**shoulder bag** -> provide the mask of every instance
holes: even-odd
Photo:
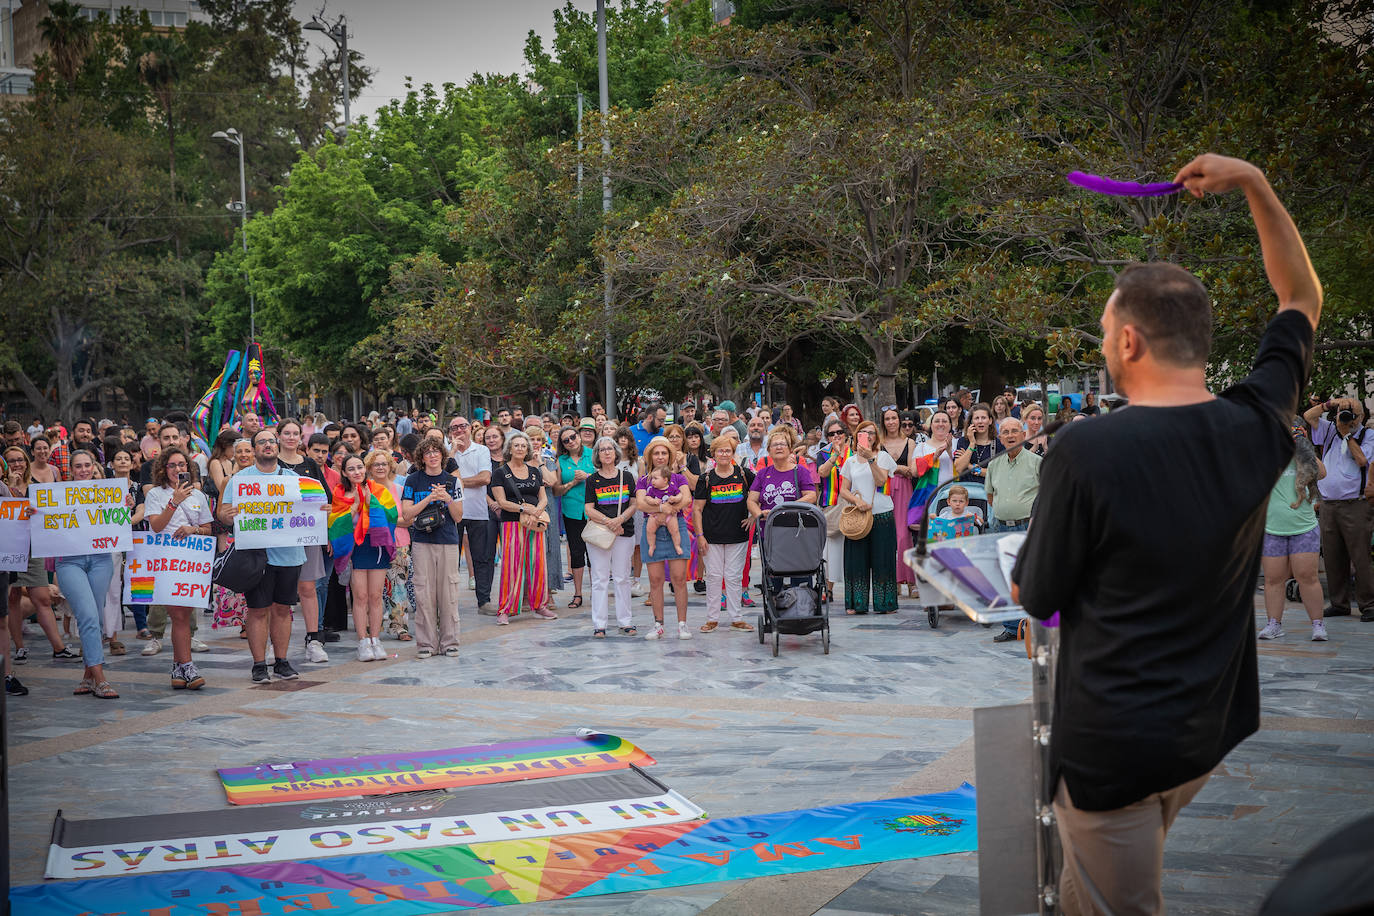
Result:
[[[598,523],[593,522],[583,527],[582,538],[584,542],[603,550],[609,550],[613,547],[618,536],[607,527]],[[617,517],[623,510],[625,486],[625,472],[621,470],[618,481],[621,492],[617,502]]]
[[[234,593],[245,594],[257,586],[265,574],[267,559],[265,548],[249,549],[238,549],[232,539],[225,550],[217,554],[212,565],[212,583]],[[280,464],[276,475],[281,476]]]

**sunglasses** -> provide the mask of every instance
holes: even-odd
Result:
[[[561,443],[566,445],[575,442],[577,437],[575,436],[565,436],[560,439]]]
[[[827,438],[842,437],[846,435],[843,431],[839,430],[833,430],[826,434]]]

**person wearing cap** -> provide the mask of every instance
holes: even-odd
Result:
[[[735,402],[727,399],[720,402],[717,406],[717,410],[724,410],[727,414],[727,423],[735,428],[742,443],[747,435],[747,425],[744,419],[738,414]]]

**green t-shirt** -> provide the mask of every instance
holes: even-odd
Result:
[[[570,456],[565,454],[558,456],[559,479],[562,484],[572,482],[575,471],[580,469],[589,476],[595,471],[592,449],[584,447],[581,452],[580,459],[575,462]],[[577,520],[585,519],[585,499],[584,484],[578,483],[562,496],[562,513],[565,518]]]
[[[1296,501],[1296,461],[1291,459],[1270,493],[1265,524],[1265,533],[1277,536],[1294,536],[1307,533],[1317,526],[1313,504],[1306,500],[1296,509],[1291,508],[1291,504]]]

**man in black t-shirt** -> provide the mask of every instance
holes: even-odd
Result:
[[[1205,370],[1212,338],[1209,294],[1189,272],[1168,263],[1135,264],[1121,273],[1101,318],[1107,370],[1132,407],[1065,429],[1042,463],[1036,516],[1013,573],[1013,595],[1039,620],[1060,611],[1061,627],[1048,776],[1064,857],[1059,894],[1065,913],[1155,913],[1163,910],[1159,884],[1164,837],[1178,811],[1191,800],[1226,754],[1259,726],[1259,705],[1253,600],[1268,494],[1294,451],[1289,421],[1309,369],[1322,292],[1295,226],[1260,171],[1243,161],[1208,154],[1189,162],[1176,176],[1194,196],[1243,189],[1257,227],[1266,270],[1281,306],[1261,341],[1253,370],[1241,383],[1215,396],[1207,390]],[[1187,525],[1159,508],[1166,503],[1189,506]]]

